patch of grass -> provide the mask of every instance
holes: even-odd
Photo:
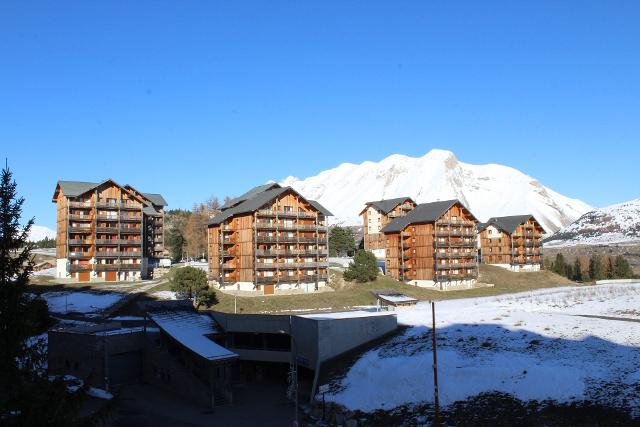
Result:
[[[441,300],[487,296],[518,292],[535,289],[569,285],[574,283],[549,271],[518,273],[513,272],[494,266],[480,265],[480,282],[494,284],[494,286],[464,290],[459,290],[443,292],[412,286],[389,277],[381,275],[374,281],[365,283],[346,283],[334,292],[324,292],[309,294],[283,295],[249,297],[239,296],[236,298],[238,313],[284,312],[285,315],[289,310],[302,310],[315,311],[328,308],[333,311],[354,309],[353,306],[373,305],[377,302],[370,291],[377,289],[391,289],[422,301]],[[219,302],[209,308],[213,310],[228,312],[234,312],[234,296],[216,290],[216,296]],[[151,289],[149,293],[168,289],[168,285],[164,285]],[[332,273],[341,274],[332,270]]]

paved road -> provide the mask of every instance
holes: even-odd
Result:
[[[580,317],[595,318],[607,320],[621,321],[626,322],[633,322],[640,323],[640,319],[627,318],[621,317],[606,316],[598,315],[575,315]]]

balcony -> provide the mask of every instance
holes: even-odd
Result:
[[[69,239],[68,242],[69,245],[91,245],[93,244],[93,240],[89,239]]]
[[[70,201],[69,203],[69,207],[74,208],[92,208],[92,202],[90,201],[82,202],[74,201]]]
[[[122,258],[139,258],[142,256],[142,252],[140,251],[120,251],[119,256]]]
[[[69,264],[68,268],[70,272],[78,272],[91,271],[92,269],[92,265],[90,264]]]
[[[434,246],[439,248],[446,247],[473,247],[473,248],[477,247],[477,244],[475,240],[469,241],[451,241],[449,240],[444,242],[440,242],[438,241],[434,242]]]
[[[73,214],[69,214],[69,218],[70,220],[83,221],[89,222],[93,220],[93,217],[90,215],[83,215]]]
[[[142,244],[142,240],[138,239],[120,239],[119,242],[120,245],[125,246],[139,246]]]
[[[438,270],[442,270],[461,269],[473,268],[477,267],[475,262],[470,262],[472,263],[466,262],[468,263],[456,263],[440,264],[436,264],[436,269]]]
[[[236,263],[232,263],[226,262],[228,263],[223,263],[221,266],[222,269],[227,270],[233,270],[237,268],[237,267]]]
[[[477,279],[477,274],[473,273],[474,274],[458,274],[440,275],[436,276],[436,282],[446,282],[450,281],[469,280]]]
[[[114,201],[97,201],[96,203],[96,207],[106,209],[118,209],[120,204]]]
[[[143,207],[139,204],[129,203],[124,202],[120,204],[120,209],[125,210],[141,210],[142,208]]]
[[[98,220],[103,221],[116,222],[118,221],[118,217],[115,215],[110,215],[98,214],[97,217]]]
[[[124,234],[140,234],[141,232],[141,228],[137,227],[132,227],[120,226],[119,228],[121,233]]]
[[[120,221],[125,222],[138,222],[138,223],[142,221],[142,217],[138,216],[122,215],[120,217]]]
[[[120,253],[119,251],[102,251],[100,252],[96,252],[96,257],[105,258],[111,258],[118,257]]]
[[[136,271],[141,270],[142,264],[138,264],[116,263],[109,264],[95,264],[95,271],[117,271],[119,270],[124,271]]]
[[[94,232],[92,227],[84,227],[70,226],[68,229],[69,233],[79,233],[86,234]]]
[[[440,259],[451,259],[468,258],[472,258],[476,257],[474,252],[464,253],[447,253],[435,252],[435,258]]]
[[[229,238],[225,238],[221,240],[221,243],[224,245],[233,245],[237,242],[235,241],[237,240]]]
[[[258,217],[274,217],[303,218],[315,218],[317,214],[308,212],[275,210],[260,210],[256,212]]]
[[[118,227],[110,227],[100,226],[96,229],[98,233],[115,234],[119,233],[118,232]]]
[[[68,258],[73,259],[87,259],[92,257],[93,256],[93,252],[87,251],[70,251],[68,255]]]
[[[462,236],[463,237],[475,237],[476,233],[472,231],[451,230],[447,230],[445,231],[438,231],[434,234],[438,237],[446,237],[451,236],[458,237]]]
[[[448,219],[445,218],[436,222],[436,226],[452,226],[471,227],[475,227],[475,223],[471,222],[461,221],[452,221]]]

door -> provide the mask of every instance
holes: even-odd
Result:
[[[273,295],[274,293],[274,285],[272,284],[265,284],[264,287],[264,294],[267,295]]]
[[[90,272],[88,271],[83,271],[78,273],[79,281],[82,282],[86,282],[90,281]]]
[[[117,272],[115,271],[107,271],[106,274],[106,281],[116,281],[117,279]]]

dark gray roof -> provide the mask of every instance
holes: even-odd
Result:
[[[252,197],[230,208],[224,210],[213,218],[207,223],[210,225],[216,225],[220,224],[229,218],[235,215],[254,212],[270,202],[278,196],[290,190],[296,192],[292,187],[281,187],[275,183],[276,187],[271,189],[254,192]],[[316,201],[307,200],[313,207],[328,217],[332,215],[329,211]]]
[[[279,195],[292,188],[288,187],[283,188],[278,186],[279,187],[265,191],[259,192],[250,199],[241,202],[235,206],[226,209],[209,221],[209,224],[216,225],[235,215],[252,212],[259,209]]]
[[[110,181],[121,187],[119,184],[111,179],[107,179],[99,183],[93,182],[69,181],[59,180],[57,184],[64,195],[68,197],[77,197],[105,183]],[[157,206],[167,206],[167,202],[160,194],[154,193],[140,193]],[[126,187],[130,187],[134,189],[134,187],[127,185]]]
[[[438,219],[450,208],[457,203],[461,203],[456,199],[451,200],[441,201],[420,204],[404,216],[396,218],[384,227],[380,232],[398,232],[404,230],[409,224],[426,223],[434,222]]]
[[[92,182],[70,181],[58,181],[58,185],[63,194],[68,197],[76,197],[89,191],[100,184]]]
[[[144,197],[145,197],[155,205],[158,206],[163,206],[163,207],[168,205],[166,201],[161,194],[155,193],[142,193]]]
[[[329,211],[322,205],[318,202],[314,200],[307,200],[313,207],[325,216],[333,216],[333,214]]]
[[[525,215],[520,215],[497,217],[493,217],[489,219],[486,223],[484,223],[482,228],[479,228],[479,232],[480,231],[484,230],[487,226],[492,225],[499,228],[504,231],[510,234],[514,232],[518,226],[524,223],[530,219],[530,218],[534,218],[533,215],[527,214]]]
[[[398,198],[368,202],[367,201],[367,205],[371,205],[375,207],[384,213],[387,214],[393,210],[397,206],[407,200],[414,201],[409,197],[402,197]]]
[[[145,204],[142,210],[145,215],[152,216],[161,216],[162,214],[158,211],[151,205],[149,204]]]
[[[255,187],[251,189],[242,195],[238,197],[231,199],[220,208],[221,210],[225,210],[233,207],[249,199],[262,192],[272,189],[277,188],[281,188],[280,184],[274,183],[269,183],[259,186]]]

